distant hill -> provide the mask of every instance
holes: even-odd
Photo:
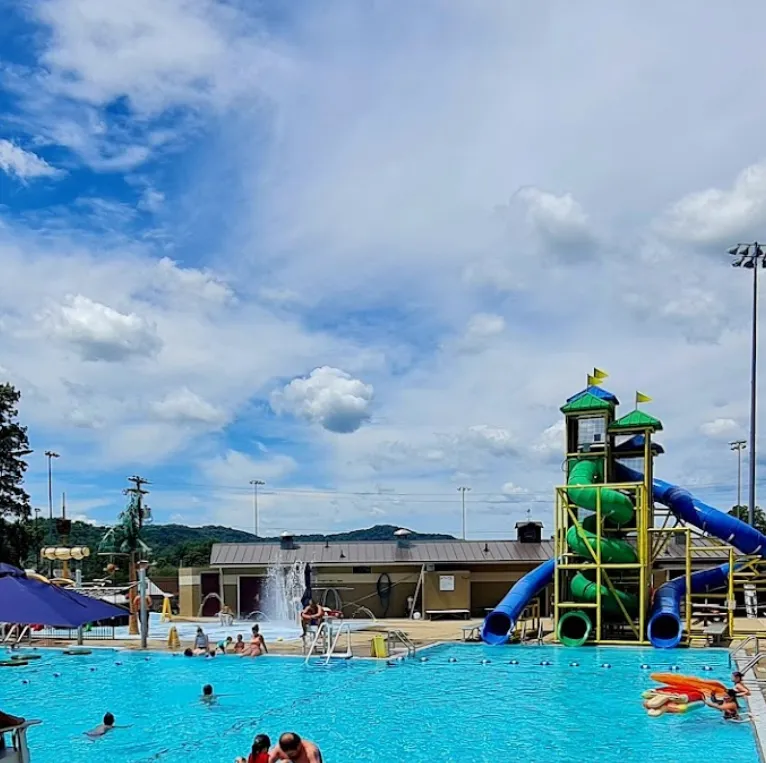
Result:
[[[143,538],[152,551],[151,559],[155,564],[156,574],[171,574],[180,566],[206,566],[209,562],[211,546],[215,543],[277,542],[279,537],[259,538],[248,532],[222,526],[211,525],[198,527],[175,524],[151,524],[144,527]],[[104,576],[104,567],[112,560],[106,557],[96,555],[98,544],[108,528],[75,521],[72,525],[69,545],[84,545],[91,549],[92,555],[86,560],[83,572],[86,579]],[[322,542],[326,540],[338,542],[369,541],[389,541],[395,539],[396,525],[377,525],[369,528],[331,534],[317,534],[295,535],[295,540],[305,542]],[[409,537],[413,540],[454,540],[454,536],[436,533],[414,533]],[[120,569],[112,577],[124,580],[127,573],[124,562],[117,557],[114,561]],[[48,520],[41,520],[48,543],[51,538]]]

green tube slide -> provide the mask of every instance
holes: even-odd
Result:
[[[574,553],[589,561],[593,559],[592,548],[594,552],[600,550],[601,562],[609,564],[637,562],[636,550],[629,543],[615,538],[603,537],[599,540],[597,536],[597,505],[599,489],[593,486],[603,482],[603,465],[600,460],[582,459],[575,461],[570,470],[567,484],[569,500],[578,507],[595,512],[581,521],[581,527],[573,526],[567,531],[567,545]],[[583,610],[571,610],[559,619],[558,638],[565,646],[580,646],[586,642],[592,630],[592,622],[589,614]],[[617,527],[629,524],[634,516],[634,506],[627,496],[615,490],[601,489],[601,520]],[[638,610],[638,599],[634,595],[602,585],[600,590],[602,614],[610,619],[622,617],[622,610],[618,600],[631,616]],[[596,604],[598,596],[595,571],[577,572],[570,585],[573,599],[581,603]]]

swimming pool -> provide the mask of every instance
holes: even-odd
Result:
[[[705,708],[683,715],[649,718],[641,705],[640,693],[651,685],[649,673],[677,665],[681,672],[728,681],[727,652],[715,650],[565,649],[554,647],[490,647],[456,644],[426,649],[427,663],[416,658],[389,668],[381,662],[359,659],[327,667],[304,667],[302,659],[221,657],[211,660],[99,650],[86,657],[67,657],[51,652],[24,668],[0,669],[0,709],[44,720],[44,725],[29,732],[33,763],[103,763],[104,759],[121,763],[232,763],[236,755],[245,754],[255,733],[268,733],[274,740],[283,730],[295,730],[320,744],[327,763],[350,761],[357,763],[460,761],[495,763],[502,759],[523,760],[527,763],[579,763],[585,759],[609,763],[676,763],[696,756],[736,763],[753,763],[759,759],[751,724],[725,724],[717,712]],[[110,710],[119,724],[133,724],[93,743],[81,735]],[[222,697],[216,706],[206,707],[198,700],[202,685],[210,682]]]

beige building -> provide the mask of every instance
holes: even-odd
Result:
[[[332,608],[341,609],[346,617],[363,616],[366,608],[376,617],[406,617],[410,603],[428,618],[443,615],[481,617],[503,597],[513,583],[553,554],[553,542],[541,539],[542,523],[519,523],[517,541],[410,541],[406,537],[386,542],[350,542],[301,543],[288,536],[275,543],[219,544],[213,546],[209,568],[182,568],[179,572],[179,605],[183,616],[214,615],[219,611],[221,600],[239,616],[245,616],[262,608],[267,571],[279,565],[288,566],[298,561],[310,563],[313,598]]]
[[[410,604],[425,617],[451,616],[482,617],[501,600],[513,583],[554,554],[553,541],[541,538],[543,525],[538,522],[521,522],[516,525],[517,540],[493,541],[412,541],[405,538],[383,542],[343,542],[301,543],[286,534],[279,543],[217,544],[212,547],[210,566],[205,568],[180,568],[179,573],[179,613],[186,617],[214,616],[225,602],[239,618],[263,609],[268,570],[306,561],[310,566],[312,591],[316,600],[331,608],[343,610],[344,616],[407,617]],[[672,543],[661,554],[662,563],[654,585],[683,573],[685,550],[680,544]],[[693,566],[698,569],[728,560],[727,553],[701,539],[696,539]],[[538,596],[542,615],[550,615],[552,588]]]

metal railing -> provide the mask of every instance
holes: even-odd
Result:
[[[739,671],[744,675],[749,671],[754,669],[766,655],[766,652],[759,652],[747,662],[744,667],[740,668]]]
[[[749,636],[737,645],[736,647],[729,649],[729,668],[734,664],[736,655],[743,651],[751,643],[755,642],[756,646],[756,653],[758,652],[759,644],[759,636],[755,634]]]
[[[407,656],[411,657],[415,655],[417,649],[414,643],[406,633],[400,630],[388,630],[388,644],[389,654],[393,654],[394,649],[393,648],[394,642],[399,641],[405,648],[407,652]]]
[[[10,734],[11,740],[11,747],[3,750],[4,754],[10,751],[10,755],[6,759],[5,755],[0,756],[4,760],[8,760],[13,763],[30,763],[30,758],[26,735],[27,731],[30,727],[42,723],[38,720],[29,720],[17,726],[0,728],[0,739],[6,734]]]
[[[308,664],[321,642],[325,648],[324,654],[318,656],[323,657],[326,665],[334,658],[348,659],[352,656],[351,639],[351,630],[349,624],[341,624],[334,636],[330,624],[324,620],[319,626],[309,649],[304,660],[304,664]],[[346,633],[347,645],[346,652],[337,654],[336,649],[341,636]]]

